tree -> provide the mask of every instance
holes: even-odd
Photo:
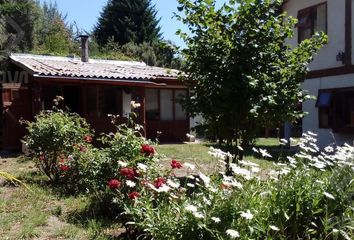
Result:
[[[73,34],[71,28],[66,22],[66,15],[63,15],[59,10],[56,2],[51,2],[48,4],[44,1],[42,8],[42,15],[39,24],[40,25],[38,37],[38,45],[37,49],[44,51],[48,53],[62,53],[68,54],[70,50],[72,43],[72,36]]]
[[[31,50],[35,46],[36,42],[36,38],[37,22],[40,16],[40,7],[36,1],[32,0],[0,0],[0,15],[3,19],[4,23],[4,26],[0,34],[6,39],[5,41],[7,42],[6,47],[11,48],[7,51],[15,50],[17,49],[23,52]]]
[[[109,0],[107,4],[104,8],[98,21],[98,23],[94,30],[94,34],[98,42],[101,46],[105,45],[110,37],[113,37],[115,41],[122,45],[131,42],[139,44],[146,42],[152,42],[160,39],[161,35],[159,25],[159,21],[156,17],[157,12],[151,2],[151,0]]]
[[[274,127],[286,121],[292,121],[303,116],[302,112],[297,110],[298,104],[309,98],[308,94],[301,89],[300,85],[308,70],[307,66],[311,61],[313,56],[328,39],[322,32],[302,42],[296,47],[292,47],[285,44],[286,40],[293,37],[293,30],[297,20],[280,12],[282,1],[278,0],[257,0],[243,1],[236,8],[236,1],[230,0],[219,9],[215,8],[215,0],[179,0],[179,9],[183,14],[177,18],[187,25],[191,34],[177,33],[186,41],[187,48],[183,50],[186,65],[184,70],[186,74],[183,79],[190,90],[190,98],[184,100],[185,109],[193,116],[201,113],[206,123],[205,128],[216,135],[219,140],[226,142],[226,146],[242,159],[243,151],[238,151],[237,146],[246,147],[255,139],[257,130],[263,127]]]

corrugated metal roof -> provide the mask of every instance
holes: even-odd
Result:
[[[147,81],[159,78],[177,78],[178,74],[178,70],[147,66],[144,62],[128,61],[117,61],[96,59],[92,59],[88,62],[82,62],[80,59],[71,57],[61,57],[26,54],[11,54],[10,59],[16,64],[32,72],[33,76],[46,76],[51,77],[55,76],[73,78],[87,78],[121,80],[145,80]]]

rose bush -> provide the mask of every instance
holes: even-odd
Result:
[[[81,153],[92,147],[91,144],[93,133],[85,119],[80,117],[78,114],[67,112],[53,107],[53,110],[47,111],[43,111],[35,117],[35,122],[26,122],[28,133],[23,140],[28,147],[30,154],[39,170],[45,174],[50,179],[52,183],[57,184],[59,183],[63,186],[69,187],[69,185],[74,187],[81,182],[81,174],[79,168],[79,164],[78,160]]]

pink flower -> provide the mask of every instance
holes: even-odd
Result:
[[[86,152],[86,148],[84,146],[80,146],[79,149],[80,152]]]
[[[171,167],[174,169],[178,169],[182,168],[182,163],[176,160],[172,160],[171,163]]]
[[[67,165],[60,165],[59,167],[61,171],[65,171],[64,172],[69,170],[71,168]]]
[[[45,156],[44,155],[41,155],[40,157],[39,155],[39,159],[40,161],[44,161],[45,160]]]
[[[108,187],[111,189],[117,189],[121,186],[121,182],[119,180],[115,179],[111,179],[108,183]]]
[[[86,135],[85,137],[84,135],[84,141],[88,143],[91,143],[92,141],[92,137],[90,135]]]

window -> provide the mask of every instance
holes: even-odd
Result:
[[[173,120],[173,90],[160,90],[160,99],[161,111],[160,116],[162,121],[169,121]]]
[[[147,89],[146,92],[146,116],[147,120],[159,120],[159,114],[160,116],[159,109],[159,90],[157,89]]]
[[[42,90],[43,98],[43,109],[46,110],[51,110],[54,104],[53,100],[58,96],[63,96],[63,91],[61,87],[57,86],[47,85],[48,86],[43,86]]]
[[[187,116],[182,107],[179,101],[179,99],[183,98],[187,96],[187,90],[179,89],[181,90],[173,89],[147,89],[145,93],[146,101],[146,119],[149,120],[174,121],[172,120],[186,120]]]
[[[182,107],[182,106],[179,101],[179,99],[182,99],[186,97],[187,92],[184,90],[176,90],[175,93],[175,119],[178,120],[184,120],[188,117],[187,116],[185,112]]]
[[[298,14],[298,41],[300,42],[311,37],[314,33],[321,31],[327,33],[327,3],[321,3],[323,4],[316,5],[299,11]]]
[[[320,90],[318,96],[317,100],[316,107],[318,107],[319,121],[319,128],[331,128],[337,131],[342,131],[350,129],[354,129],[354,89],[350,88],[346,89],[342,89]]]
[[[86,106],[87,113],[89,117],[105,117],[109,114],[120,115],[122,114],[122,106],[123,108],[122,101],[123,97],[122,89],[115,87],[110,87],[88,86],[86,92]]]

